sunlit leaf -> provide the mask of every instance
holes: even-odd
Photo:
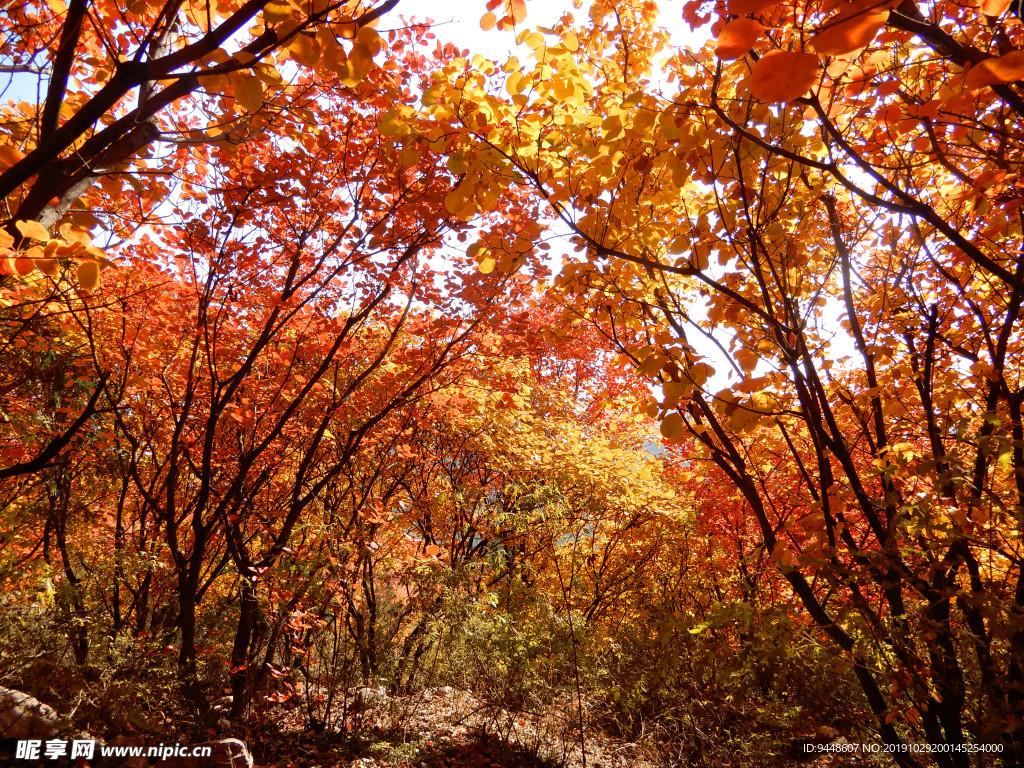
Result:
[[[808,53],[788,51],[773,51],[760,58],[753,66],[751,71],[750,86],[752,94],[757,98],[767,102],[791,101],[802,96],[817,82],[819,73],[819,64],[817,56]]]
[[[660,427],[661,435],[666,439],[673,439],[679,436],[683,432],[684,423],[680,413],[674,412],[668,414],[662,421]]]
[[[965,87],[969,90],[976,90],[989,85],[1015,82],[1024,78],[1024,51],[1014,51],[1005,55],[986,59],[973,66],[967,73],[965,80]]]
[[[981,7],[982,13],[986,15],[998,18],[1010,7],[1012,0],[982,0]]]
[[[527,16],[527,10],[524,0],[509,0],[508,5],[509,15],[511,16],[515,23],[520,24],[524,22]]]
[[[825,22],[818,33],[811,38],[811,43],[815,51],[822,55],[837,56],[853,52],[869,45],[889,17],[889,10],[876,8],[852,13],[842,13]]]
[[[80,287],[89,291],[94,290],[100,285],[100,266],[97,262],[91,261],[81,262],[77,269],[77,279]]]
[[[48,241],[50,237],[49,233],[46,228],[36,221],[17,221],[15,226],[23,237],[43,241]]]
[[[51,277],[55,277],[58,276],[60,271],[57,259],[51,258],[35,259],[35,266],[44,274]]]
[[[779,4],[780,0],[729,0],[728,5],[728,14],[735,16],[744,16],[750,14],[755,14]]]
[[[264,95],[263,86],[259,79],[252,75],[241,74],[237,76],[234,83],[236,99],[248,112],[256,112],[263,106],[264,100]]]
[[[735,59],[744,56],[762,34],[764,27],[757,21],[747,18],[739,18],[731,21],[724,27],[719,35],[716,50],[718,57],[724,59]]]

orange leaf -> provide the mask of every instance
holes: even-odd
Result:
[[[703,8],[703,0],[689,0],[683,7],[683,18],[692,29],[702,26],[710,20],[710,15],[700,15],[698,12]]]
[[[854,52],[867,46],[886,22],[889,14],[888,9],[876,8],[863,11],[845,12],[838,14],[823,24],[821,29],[811,40],[814,50],[821,55],[838,56]]]
[[[493,12],[487,11],[482,17],[480,21],[480,27],[485,31],[493,29],[497,23],[497,18]]]
[[[435,544],[429,544],[425,549],[425,554],[429,557],[436,557],[440,552],[440,547]]]
[[[1011,0],[983,0],[981,4],[982,13],[988,16],[995,17],[999,17],[1004,13],[1011,3]]]
[[[841,12],[849,16],[862,11],[888,9],[894,8],[900,5],[902,0],[823,0],[821,11],[824,13],[829,13],[833,11]]]
[[[967,72],[964,82],[966,90],[971,91],[990,85],[1013,82],[1024,78],[1024,51],[1014,51],[1003,56],[990,58],[979,62]]]
[[[16,147],[9,145],[0,145],[0,169],[5,169],[13,165],[23,159],[25,155]]]
[[[527,12],[524,0],[509,0],[508,6],[510,15],[511,15],[515,23],[521,23],[526,20]]]
[[[747,53],[760,36],[764,29],[762,25],[753,19],[745,18],[738,18],[727,23],[718,37],[716,52],[717,56],[722,59],[739,59]]]
[[[729,0],[728,5],[728,12],[730,15],[741,16],[756,13],[779,4],[779,0]]]
[[[59,264],[57,260],[53,258],[43,258],[35,260],[35,266],[44,274],[48,276],[55,277],[59,275]]]
[[[817,82],[819,71],[819,64],[817,56],[807,53],[787,51],[774,51],[765,55],[754,64],[751,71],[750,88],[753,95],[760,100],[772,102],[794,100],[802,96]]]
[[[50,238],[49,233],[38,221],[16,221],[16,227],[23,237],[47,242]]]
[[[355,39],[360,43],[365,44],[369,49],[371,58],[376,56],[381,52],[383,45],[383,41],[378,32],[374,28],[367,26],[360,28]]]
[[[297,34],[288,44],[288,48],[291,54],[291,58],[298,63],[308,67],[313,67],[319,62],[321,54],[320,47],[316,39],[305,34]]]

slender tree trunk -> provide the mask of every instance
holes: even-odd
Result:
[[[250,652],[258,610],[258,603],[255,586],[251,581],[243,578],[240,591],[240,612],[233,643],[231,658],[230,682],[232,695],[230,717],[233,722],[240,722],[248,709],[252,694],[252,682],[255,678],[254,671],[249,669]]]
[[[194,709],[201,714],[208,712],[208,705],[198,677],[197,652],[197,596],[198,568],[188,568],[179,578],[179,608],[178,625],[181,635],[181,644],[178,660],[178,675],[185,698]]]

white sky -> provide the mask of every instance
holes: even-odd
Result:
[[[492,60],[503,61],[516,49],[515,32],[492,30],[485,32],[479,27],[479,20],[486,11],[485,0],[400,0],[396,9],[381,19],[380,28],[386,28],[394,17],[399,16],[420,21],[431,19],[435,22],[433,31],[439,40],[451,42],[462,48],[469,48],[471,53],[479,53]],[[523,27],[550,26],[567,11],[573,13],[577,20],[585,17],[586,11],[573,9],[572,0],[532,0],[527,3],[528,15]]]
[[[392,19],[402,16],[419,21],[434,19],[434,32],[440,40],[447,41],[496,61],[505,61],[515,50],[515,32],[493,30],[486,32],[479,27],[479,20],[486,11],[485,0],[400,0],[395,10],[381,20],[380,28],[387,28]],[[575,9],[571,0],[527,0],[527,18],[521,28],[551,27],[566,12],[572,13],[577,23],[585,23],[588,18],[589,0],[584,0],[582,9]],[[705,27],[695,35],[682,19],[682,4],[663,0],[658,22],[671,32],[673,44],[697,47],[707,38],[709,27]]]

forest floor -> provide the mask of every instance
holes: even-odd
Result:
[[[249,742],[257,768],[662,768],[666,761],[653,759],[640,745],[589,731],[581,749],[578,730],[573,727],[570,704],[560,713],[548,712],[536,715],[511,714],[461,691],[446,687],[431,689],[411,697],[387,697],[361,713],[351,730],[340,734],[311,731],[286,718],[278,719],[275,729],[264,729],[262,739]],[[780,758],[779,765],[798,764],[803,768],[882,768],[880,763],[849,755],[826,753],[799,760]],[[713,760],[712,768],[744,768]]]
[[[656,764],[645,758],[639,745],[588,733],[582,750],[579,735],[567,713],[511,714],[454,688],[433,688],[410,697],[383,697],[357,716],[351,731],[340,733],[317,733],[285,718],[278,720],[277,732],[263,730],[263,739],[249,742],[257,768],[628,768],[655,768]]]

